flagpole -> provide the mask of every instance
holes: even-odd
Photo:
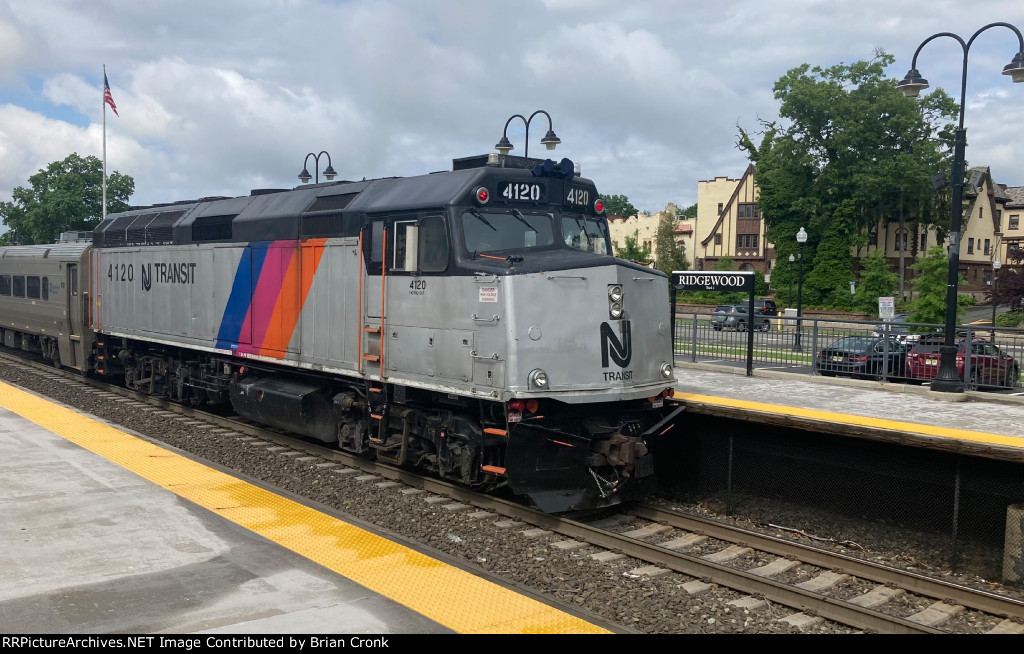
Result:
[[[106,86],[104,86],[102,103],[103,107],[103,160],[102,183],[102,219],[106,220],[107,208],[106,186],[107,182],[106,163],[106,100]],[[103,69],[104,79],[106,84],[105,63]]]

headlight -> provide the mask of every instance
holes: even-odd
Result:
[[[668,378],[673,378],[673,366],[669,363],[666,362],[661,365],[661,373],[663,377]]]
[[[623,313],[622,305],[618,302],[613,302],[610,306],[609,310],[611,318],[616,319],[622,318]]]
[[[535,369],[529,373],[528,379],[530,387],[533,388],[543,390],[548,388],[548,382],[549,382],[547,373],[541,369]]]
[[[611,285],[608,289],[608,293],[609,299],[613,302],[620,302],[622,298],[623,294],[622,287],[619,285]]]

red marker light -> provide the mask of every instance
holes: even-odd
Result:
[[[478,203],[482,205],[487,203],[489,200],[489,193],[486,187],[480,186],[475,191],[475,198]]]
[[[594,202],[594,209],[597,214],[600,214],[604,212],[605,208],[602,200],[599,199]]]

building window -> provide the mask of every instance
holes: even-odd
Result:
[[[967,254],[973,254],[974,252],[974,238],[970,238],[969,237],[968,242]]]
[[[758,234],[741,234],[737,236],[737,240],[736,244],[737,250],[758,250]]]
[[[740,203],[738,206],[738,218],[760,218],[759,206],[755,203]]]
[[[896,251],[907,250],[908,242],[908,235],[905,231],[895,235],[895,241],[894,248]]]
[[[927,232],[923,232],[920,236],[920,249],[923,253],[927,248]]]
[[[877,232],[871,232],[868,236],[868,245],[877,246],[878,242],[878,237]]]
[[[718,215],[722,215],[721,214],[723,210],[723,203],[718,203]]]
[[[992,273],[991,269],[983,269],[983,283],[990,286],[992,278]]]
[[[722,235],[721,233],[717,233],[716,235],[715,233],[714,244],[717,245],[721,245],[722,243]]]
[[[1008,228],[1011,230],[1015,230],[1019,229],[1020,218],[1019,214],[1009,215],[1009,224]]]
[[[985,239],[984,242],[984,249],[983,254],[985,255],[989,255],[990,253],[990,239]]]

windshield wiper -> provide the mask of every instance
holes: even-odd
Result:
[[[574,219],[587,241],[588,250],[592,249],[592,244],[591,239],[587,230],[584,223],[579,216],[573,216]]]
[[[498,231],[496,227],[487,220],[479,211],[474,208],[469,208],[468,210],[471,214],[493,230],[494,231]]]
[[[528,222],[523,214],[519,210],[514,208],[511,208],[507,211],[512,215],[529,229],[535,233],[539,233],[537,229],[536,229]]]

